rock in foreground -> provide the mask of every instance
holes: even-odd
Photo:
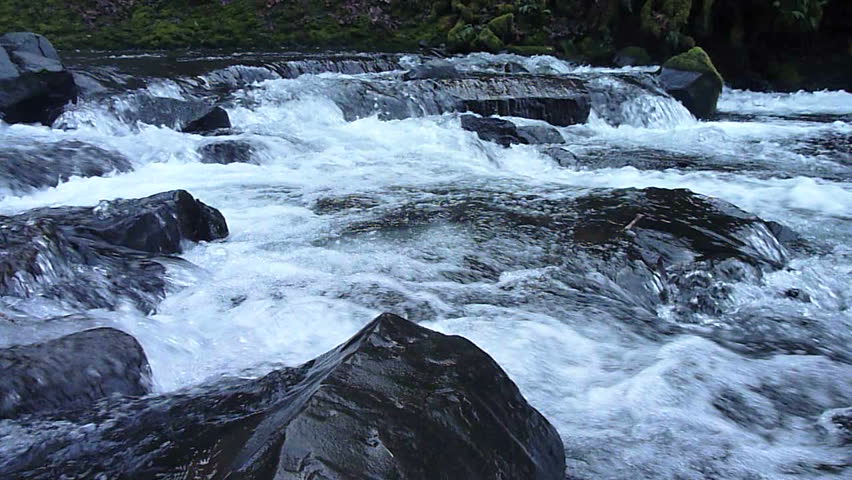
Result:
[[[277,371],[257,380],[238,380],[170,397],[138,400],[107,414],[84,414],[71,425],[59,426],[48,443],[35,440],[24,455],[0,459],[0,476],[7,478],[51,479],[60,477],[147,478],[343,479],[521,479],[562,480],[565,475],[564,447],[558,433],[522,396],[513,382],[488,355],[464,338],[435,333],[391,314],[378,317],[343,345],[298,368]]]
[[[31,33],[19,32],[0,35],[0,118],[7,123],[39,123],[51,125],[67,103],[76,100],[77,88],[71,73],[65,69],[57,52],[45,37]]]
[[[149,366],[142,347],[133,337],[112,328],[100,328],[66,336],[40,344],[0,349],[0,418],[13,418],[22,414],[45,413],[84,407],[110,395],[141,396],[148,392]]]
[[[152,311],[165,292],[165,267],[161,255],[180,253],[182,241],[209,241],[227,237],[227,225],[221,213],[195,199],[187,192],[180,190],[155,195],[142,199],[105,201],[95,207],[68,207],[35,209],[12,217],[0,217],[0,295],[22,298],[44,297],[82,308],[116,308],[123,299],[129,299],[144,311]]]

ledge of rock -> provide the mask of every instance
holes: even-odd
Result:
[[[72,74],[65,69],[57,52],[45,37],[32,33],[17,32],[0,35],[0,118],[7,123],[41,123],[49,126],[60,114],[65,105],[76,100],[77,88]]]
[[[515,144],[560,144],[565,142],[564,137],[554,127],[540,126],[518,126],[510,121],[496,118],[478,117],[470,114],[461,116],[461,125],[464,130],[476,132],[479,138],[485,141],[493,142],[505,147]]]
[[[100,399],[113,395],[140,396],[147,393],[150,374],[147,359],[139,343],[131,336],[111,328],[99,328],[70,335],[44,343],[0,349],[0,418],[12,418],[26,414],[51,413],[85,407]]]
[[[498,479],[562,480],[565,476],[564,445],[554,427],[524,399],[513,382],[487,354],[463,338],[433,332],[394,315],[384,314],[369,324],[347,342],[301,367],[276,371],[260,379],[227,381],[169,397],[143,399],[117,407],[108,420],[99,413],[81,414],[75,423],[51,433],[51,441],[32,444],[26,455],[0,460],[0,475],[10,478],[51,479],[61,474],[68,476],[151,478],[178,476],[191,472],[199,477],[271,479],[321,478],[444,479],[492,480]],[[92,422],[100,426],[81,437],[79,431]]]

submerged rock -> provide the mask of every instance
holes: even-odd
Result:
[[[673,57],[664,63],[659,79],[666,91],[680,102],[697,117],[704,119],[712,117],[716,112],[716,105],[723,87],[723,79],[704,50],[699,47],[694,47],[686,53]]]
[[[150,372],[146,356],[138,342],[131,336],[111,328],[100,328],[70,335],[44,343],[0,349],[0,418],[13,418],[27,414],[43,414],[86,407],[103,398],[114,395],[139,396],[148,393]]]
[[[0,459],[0,475],[11,478],[52,479],[59,475],[103,477],[152,478],[187,474],[218,478],[291,479],[302,478],[357,478],[412,479],[433,478],[562,480],[565,476],[565,455],[562,441],[553,426],[525,400],[513,382],[487,354],[463,338],[435,333],[394,315],[384,314],[369,324],[347,342],[301,367],[279,370],[257,380],[232,380],[166,397],[139,400],[111,411],[82,413],[73,423],[55,426],[48,441],[39,441],[37,434],[24,455]]]
[[[480,139],[493,142],[506,147],[515,144],[549,144],[564,143],[564,138],[555,128],[543,126],[518,126],[510,121],[496,118],[485,118],[472,115],[461,115],[461,125],[464,130],[476,132]]]
[[[76,100],[77,88],[72,74],[65,69],[57,52],[45,37],[33,33],[17,32],[0,36],[0,118],[7,123],[41,123],[50,126],[61,112],[65,105]]]
[[[404,81],[431,79],[449,79],[460,78],[462,74],[453,64],[447,61],[435,61],[422,65],[418,66],[405,73],[403,76]]]
[[[165,293],[165,259],[157,255],[181,253],[181,241],[208,241],[227,237],[227,225],[220,212],[195,199],[185,191],[172,191],[141,199],[105,201],[95,207],[67,207],[35,209],[12,217],[0,217],[0,294],[22,298],[45,297],[83,308],[117,308],[124,299],[129,299],[144,311],[150,312]]]
[[[255,163],[252,158],[254,151],[254,147],[249,142],[234,140],[225,140],[206,144],[199,148],[199,152],[201,156],[201,162],[207,164]]]
[[[707,336],[727,345],[741,345],[743,351],[763,356],[751,348],[761,326],[727,335],[731,325],[741,321],[730,307],[733,283],[759,280],[763,273],[785,267],[790,254],[765,221],[728,203],[685,190],[645,189],[559,191],[541,195],[451,188],[428,190],[422,200],[371,206],[365,201],[358,202],[358,219],[329,236],[329,242],[366,235],[373,241],[407,239],[422,249],[431,228],[452,230],[455,239],[471,248],[465,257],[450,264],[427,281],[490,284],[498,281],[500,289],[474,289],[457,298],[443,290],[429,293],[451,297],[450,302],[518,307],[550,315],[572,305],[574,315],[590,315],[602,308],[642,335],[653,336],[684,332]],[[370,303],[370,308],[401,308],[417,299],[398,291],[401,300],[388,296],[385,303]],[[704,326],[698,319],[711,313],[717,321],[712,328]],[[520,278],[507,273],[520,271],[538,273]],[[536,299],[536,292],[548,292]]]
[[[37,188],[54,187],[74,176],[86,177],[101,176],[114,172],[127,172],[133,169],[130,161],[120,154],[106,150],[96,146],[76,141],[61,141],[54,144],[46,145],[31,144],[17,148],[10,146],[0,151],[0,195],[4,189],[18,195]]]

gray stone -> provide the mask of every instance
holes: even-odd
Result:
[[[27,32],[11,32],[0,36],[0,46],[4,46],[9,50],[31,53],[35,55],[42,56],[56,61],[61,63],[61,59],[57,52],[50,42],[43,36],[38,34]]]
[[[40,73],[43,72],[63,72],[65,69],[61,62],[38,54],[24,51],[14,51],[11,56],[14,61],[22,72]]]
[[[526,140],[530,144],[558,144],[565,143],[565,140],[561,133],[555,128],[546,126],[519,126],[517,129],[518,135]]]
[[[18,69],[12,61],[5,49],[0,45],[0,79],[12,79],[18,77],[19,75]]]

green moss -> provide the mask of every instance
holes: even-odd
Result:
[[[475,31],[472,25],[466,24],[460,21],[447,33],[447,46],[450,51],[455,52],[466,52],[472,50],[472,45],[477,36]]]
[[[452,0],[452,11],[457,13],[462,21],[469,23],[475,23],[476,17],[474,10],[470,7],[466,5],[460,0]]]
[[[504,42],[489,28],[485,26],[480,32],[476,39],[476,45],[483,50],[494,53],[498,52],[504,48]]]
[[[500,3],[495,6],[496,13],[499,15],[502,15],[510,13],[516,13],[516,8],[514,4],[510,3]]]
[[[718,78],[720,84],[723,83],[723,78],[713,64],[709,56],[701,47],[694,47],[688,51],[679,55],[672,57],[663,64],[663,68],[669,68],[679,70],[706,73],[711,73]]]
[[[488,28],[501,39],[504,41],[510,41],[514,35],[514,14],[509,13],[497,17],[491,20],[488,24]]]
[[[692,0],[646,0],[640,12],[640,22],[642,30],[651,34],[657,37],[662,37],[669,32],[678,32],[687,24],[692,7]]]

